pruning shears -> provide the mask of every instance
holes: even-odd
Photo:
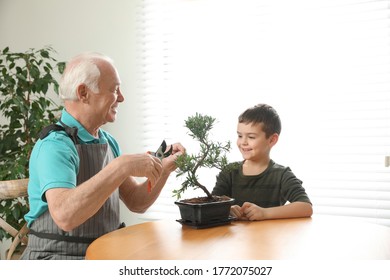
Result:
[[[165,140],[163,140],[163,141],[159,147],[156,152],[152,152],[148,151],[148,155],[149,154],[158,158],[162,161],[165,158],[171,155],[172,154],[173,146],[171,145],[168,151],[166,151],[167,147]],[[148,181],[148,191],[150,194],[151,190],[151,183],[152,182]]]

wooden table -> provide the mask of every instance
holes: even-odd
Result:
[[[264,259],[268,260],[285,259],[332,260],[336,259],[351,260],[390,259],[390,227],[332,217],[317,216],[311,218],[289,219],[249,222],[235,221],[230,224],[206,229],[195,229],[172,220],[166,220],[142,223],[114,231],[99,238],[92,243],[87,250],[86,259],[156,260],[161,259],[169,260],[212,259]]]

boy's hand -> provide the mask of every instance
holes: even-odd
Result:
[[[238,205],[232,205],[230,211],[230,215],[239,220],[248,220],[243,213],[240,206]]]
[[[263,220],[265,219],[265,215],[266,209],[258,206],[255,204],[249,202],[245,202],[241,208],[239,205],[235,205],[231,206],[230,213],[230,215],[240,220],[251,220],[249,221]]]
[[[250,220],[251,221],[260,220],[264,220],[265,219],[265,215],[266,209],[258,206],[255,204],[249,202],[245,202],[241,208],[241,211],[242,215],[246,217],[246,219]]]

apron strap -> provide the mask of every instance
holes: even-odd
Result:
[[[89,244],[93,242],[96,238],[83,237],[77,236],[68,236],[50,233],[37,232],[31,229],[29,230],[29,234],[31,234],[37,236],[37,237],[47,239],[61,241],[69,242],[82,243],[87,243]]]
[[[79,144],[78,137],[77,139],[78,129],[75,127],[70,127],[66,125],[60,120],[58,121],[62,124],[60,125],[56,124],[52,124],[45,127],[42,130],[39,134],[39,137],[41,140],[48,136],[48,134],[52,131],[65,131],[67,134],[71,139],[75,145],[78,144]]]
[[[61,241],[69,242],[82,243],[87,243],[89,244],[93,242],[96,238],[89,237],[71,236],[62,235],[50,233],[37,232],[31,229],[30,228],[29,233],[30,234],[37,236],[37,237],[47,239]],[[126,227],[125,223],[122,222],[118,228],[118,229]]]

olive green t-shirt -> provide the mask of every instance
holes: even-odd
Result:
[[[285,167],[276,163],[271,159],[269,165],[265,171],[258,175],[248,176],[244,175],[242,170],[243,162],[239,162],[231,163],[225,171],[221,171],[217,177],[217,181],[212,193],[214,195],[225,195],[235,199],[235,204],[242,206],[243,202],[250,202],[265,208],[284,205],[287,201],[291,203],[298,201],[311,203],[311,202],[305,190],[302,186],[302,181],[295,176],[289,167]]]

